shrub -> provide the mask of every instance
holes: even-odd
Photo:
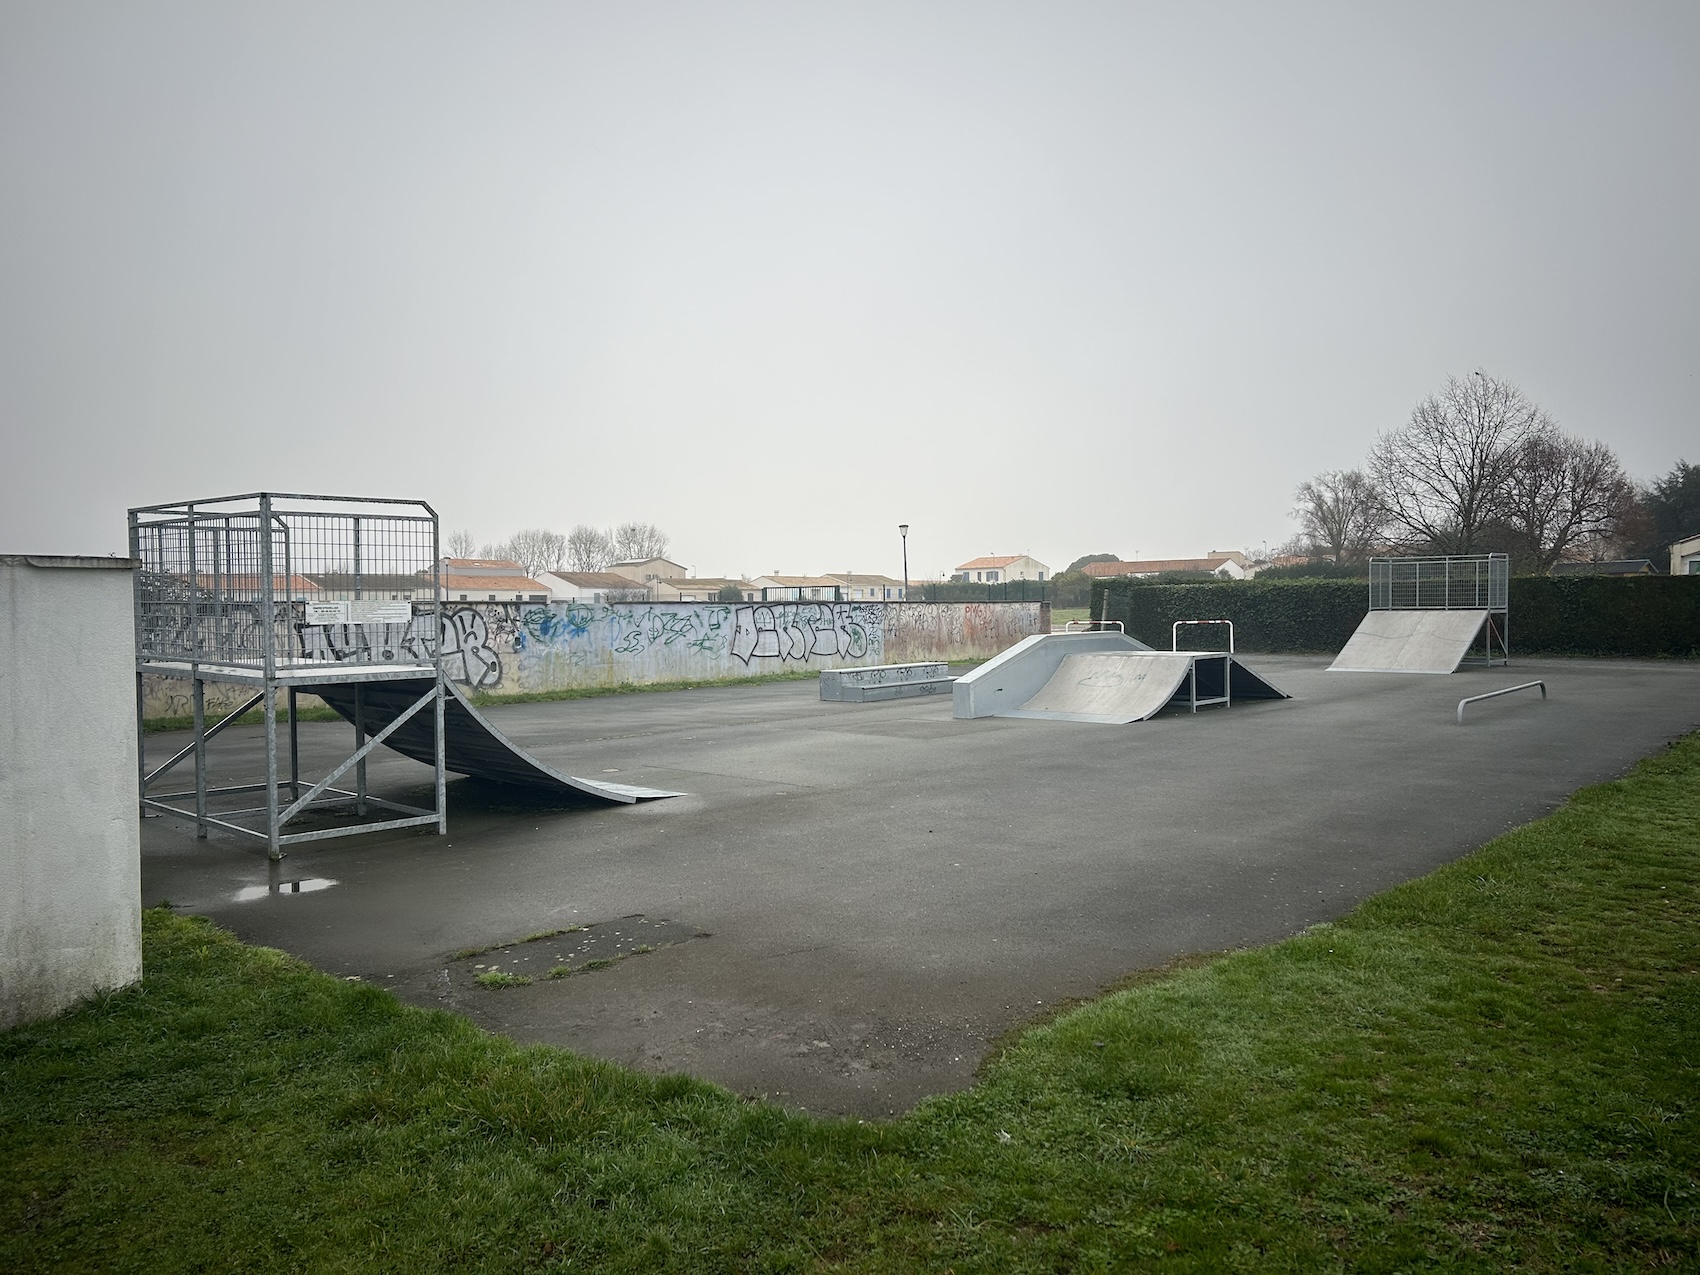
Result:
[[[1234,623],[1237,649],[1268,653],[1334,653],[1342,647],[1367,612],[1367,585],[1359,580],[1293,579],[1259,580],[1169,584],[1123,579],[1101,581],[1093,588],[1092,615],[1103,616],[1106,592],[1109,600],[1108,619],[1123,621],[1129,635],[1161,650],[1169,647],[1174,620],[1226,618]],[[1512,655],[1700,657],[1700,577],[1666,576],[1553,578],[1527,575],[1510,581],[1508,626]],[[1187,645],[1202,645],[1195,636]]]

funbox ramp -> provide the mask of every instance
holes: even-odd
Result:
[[[1114,724],[1124,724],[1149,718],[1173,702],[1191,702],[1195,668],[1197,701],[1289,698],[1280,690],[1228,654],[1195,652],[1164,653],[1119,634],[1042,635],[1028,639],[958,681],[953,691],[955,717],[999,716]]]
[[[1369,612],[1327,671],[1334,672],[1399,672],[1433,674],[1455,673],[1489,619],[1488,610],[1377,610]]]
[[[572,804],[592,805],[633,802],[684,795],[677,792],[595,781],[563,774],[525,752],[496,729],[451,682],[444,703],[445,768],[456,773],[547,792]],[[357,686],[362,697],[363,723],[368,737],[379,733],[431,689],[432,678],[358,683],[342,682],[300,686],[299,691],[316,695],[352,725],[355,717]],[[427,765],[435,765],[434,713],[428,709],[415,714],[384,741],[385,746]]]

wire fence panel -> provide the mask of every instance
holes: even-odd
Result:
[[[1370,560],[1370,610],[1480,610],[1506,612],[1509,587],[1509,557],[1503,554],[1432,557],[1375,557]]]
[[[328,661],[344,664],[432,663],[440,580],[437,519],[424,503],[340,498],[326,502],[353,509],[325,509],[310,503],[324,498],[259,495],[131,510],[131,551],[141,562],[136,591],[138,659],[214,664],[254,670]]]

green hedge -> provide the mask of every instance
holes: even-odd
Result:
[[[1091,615],[1106,618],[1123,621],[1129,634],[1159,649],[1169,649],[1174,620],[1224,618],[1234,622],[1237,649],[1269,653],[1337,653],[1367,613],[1367,584],[1362,581],[1312,579],[1232,581],[1177,585],[1114,579],[1094,584]],[[1551,655],[1700,657],[1700,577],[1645,576],[1641,577],[1516,577],[1510,582],[1509,629],[1512,655]],[[1182,646],[1214,645],[1222,635],[1205,630],[1182,636]]]
[[[1225,581],[1190,584],[1165,584],[1113,579],[1100,582],[1094,589],[1091,614],[1094,618],[1105,617],[1105,591],[1109,597],[1108,619],[1122,621],[1128,634],[1160,650],[1170,649],[1172,622],[1185,619],[1228,619],[1234,623],[1236,649],[1264,652],[1333,652],[1342,647],[1367,612],[1367,586],[1364,582],[1335,580]],[[1182,647],[1226,644],[1223,631],[1208,629],[1181,634]]]
[[[1643,576],[1635,577],[1518,577],[1511,581],[1508,624],[1511,653],[1578,655],[1700,657],[1700,576]]]

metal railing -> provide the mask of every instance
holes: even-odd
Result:
[[[211,664],[259,672],[326,660],[341,664],[434,664],[440,579],[437,518],[425,502],[258,493],[130,510],[130,553],[141,561],[134,588],[137,660]]]
[[[1200,619],[1198,620],[1177,620],[1172,624],[1172,635],[1171,652],[1178,652],[1178,629],[1183,626],[1216,625],[1227,625],[1229,639],[1228,650],[1231,655],[1234,651],[1234,629],[1232,621],[1225,619]]]
[[[1424,557],[1374,557],[1370,558],[1369,610],[1454,609],[1477,610],[1504,613],[1508,607],[1509,555],[1496,554]]]
[[[1457,724],[1462,725],[1464,721],[1464,712],[1466,705],[1495,698],[1530,689],[1539,688],[1543,701],[1548,698],[1544,680],[1536,680],[1530,682],[1461,699],[1457,706]]]

